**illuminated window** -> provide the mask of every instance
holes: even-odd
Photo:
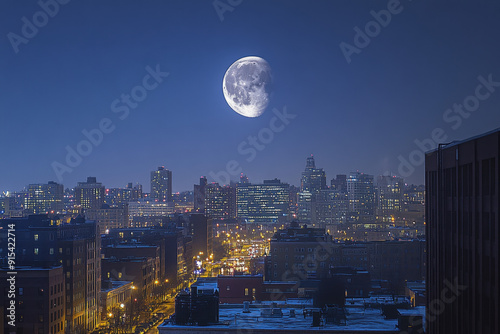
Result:
[[[118,278],[122,279],[120,278],[122,278],[122,274],[120,271],[118,274]]]
[[[38,248],[34,248],[34,254],[37,255],[39,254],[39,249]]]
[[[248,296],[249,290],[248,288],[245,288],[245,296]]]
[[[34,235],[34,240],[37,241],[38,241],[39,237],[39,235],[37,234]]]

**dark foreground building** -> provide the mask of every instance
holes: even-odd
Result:
[[[428,334],[462,333],[499,333],[499,242],[499,181],[500,129],[463,141],[443,145],[426,155],[426,213],[428,249],[427,300],[427,318]]]

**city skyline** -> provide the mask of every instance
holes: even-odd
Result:
[[[12,189],[0,193],[0,196],[23,191],[29,192],[32,186],[50,185],[51,184],[63,186],[64,191],[67,189],[74,191],[78,186],[80,184],[88,182],[89,178],[98,180],[106,190],[113,189],[126,189],[130,187],[139,185],[144,189],[150,188],[150,181],[143,184],[131,180],[122,185],[114,186],[109,185],[98,176],[86,176],[83,180],[79,180],[75,185],[60,184],[55,181],[51,180],[39,182],[31,182],[19,189]],[[246,176],[248,184],[260,184],[266,181],[279,179],[277,180],[295,187],[300,188],[301,181],[300,172],[296,183],[285,181],[278,176],[280,175],[269,176],[258,180],[249,178],[247,174],[242,173],[236,177],[231,177],[231,183],[236,183],[240,182],[240,176]],[[394,174],[374,175],[358,170],[354,171],[344,172],[340,171],[338,174],[330,176],[326,174],[326,184],[327,188],[330,188],[330,184],[337,176],[342,175],[347,176],[358,173],[376,177],[383,176],[400,177]],[[190,189],[180,189],[171,193],[173,194],[178,194],[189,191],[192,192],[195,185],[197,185],[199,178],[192,184]],[[157,168],[164,168],[170,172],[172,176],[172,181],[175,181],[175,172],[167,169],[163,165]],[[208,179],[208,184],[219,184],[218,180]],[[416,184],[405,182],[406,185],[424,186],[422,184]],[[230,183],[221,183],[220,186],[230,186]],[[304,162],[312,157],[312,154],[311,157],[307,157]],[[145,192],[143,193],[151,194],[151,192]],[[321,165],[319,169],[324,169]],[[205,175],[201,176],[206,178]],[[150,171],[151,173],[156,171]]]
[[[500,50],[494,41],[500,24],[497,20],[499,5],[492,2],[471,5],[466,3],[449,5],[421,2],[378,1],[367,4],[345,2],[263,1],[243,2],[226,10],[217,9],[212,2],[201,4],[187,1],[149,2],[147,6],[131,1],[86,5],[79,2],[45,2],[0,4],[1,32],[3,36],[0,78],[2,120],[0,130],[13,143],[4,146],[0,166],[0,191],[17,191],[31,183],[59,182],[69,189],[93,174],[108,187],[125,186],[129,181],[149,186],[149,172],[161,165],[173,171],[173,192],[191,189],[202,174],[212,183],[211,173],[239,169],[255,182],[276,177],[290,184],[298,184],[305,157],[313,153],[329,178],[357,170],[373,175],[396,174],[415,184],[424,184],[423,153],[438,142],[447,142],[494,130],[500,123],[498,85],[500,74],[496,71]],[[224,100],[221,83],[225,72],[235,60],[252,55],[263,57],[270,64],[274,77],[274,91],[269,107],[260,118],[248,119],[234,113]],[[67,165],[67,146],[74,151],[83,140],[94,143],[80,149],[89,153]],[[125,99],[122,94],[139,97],[135,102]],[[56,162],[61,169],[60,180],[54,168]],[[253,145],[251,137],[260,140]],[[402,168],[401,158],[407,161]]]

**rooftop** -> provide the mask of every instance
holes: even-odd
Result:
[[[304,310],[317,310],[308,305],[287,305],[281,308],[283,317],[263,317],[263,309],[270,309],[270,305],[258,305],[252,304],[248,313],[243,313],[242,305],[235,305],[221,306],[219,316],[220,323],[216,325],[206,326],[178,326],[165,322],[158,327],[160,334],[169,332],[173,333],[176,329],[180,332],[188,329],[190,333],[209,331],[216,332],[220,330],[228,331],[245,329],[246,330],[270,330],[285,333],[303,333],[307,331],[354,333],[362,331],[369,331],[375,333],[399,333],[399,329],[396,327],[398,323],[397,319],[386,320],[382,314],[380,309],[359,307],[361,305],[349,306],[346,309],[346,315],[347,319],[345,325],[331,324],[326,324],[322,323],[320,327],[312,327],[313,316],[309,315],[304,316]],[[417,307],[409,310],[403,309],[399,310],[401,314],[408,315],[424,315],[425,311],[425,307]],[[291,316],[294,311],[295,317]]]
[[[131,281],[106,281],[110,286],[106,288],[102,287],[101,288],[101,292],[108,292],[113,290],[118,289],[129,284],[132,286],[133,282]]]

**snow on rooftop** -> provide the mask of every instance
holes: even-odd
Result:
[[[236,330],[240,329],[249,330],[265,329],[270,330],[285,330],[288,332],[298,333],[311,330],[318,331],[337,331],[341,332],[350,331],[382,331],[399,333],[397,326],[399,320],[395,319],[387,320],[382,314],[380,309],[359,307],[346,307],[346,314],[347,320],[345,325],[331,324],[323,324],[319,327],[312,327],[312,315],[304,316],[303,312],[304,308],[299,306],[282,308],[283,317],[279,318],[262,317],[262,310],[270,307],[254,307],[253,303],[249,313],[243,313],[242,305],[226,308],[220,308],[219,319],[220,323],[216,325],[204,326],[179,326],[166,323],[161,324],[158,328],[160,334],[167,333],[175,328],[182,329],[189,328],[198,332],[208,331],[217,329]],[[424,315],[425,308],[421,307],[417,307],[410,310],[400,310],[400,314],[411,315]],[[290,310],[295,310],[295,317],[290,317]],[[312,309],[307,306],[306,309]]]

